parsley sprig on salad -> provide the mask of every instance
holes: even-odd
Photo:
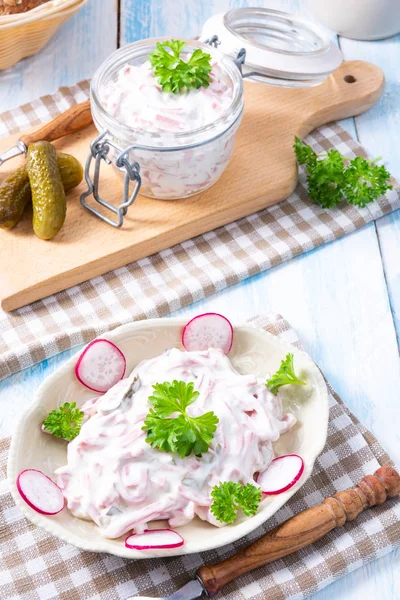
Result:
[[[43,424],[43,430],[55,436],[63,439],[67,441],[72,441],[79,434],[81,427],[84,414],[81,410],[77,408],[75,402],[70,403],[66,402],[58,409],[51,411],[44,421]]]
[[[294,367],[294,357],[293,353],[288,353],[283,361],[282,359],[279,369],[267,380],[266,385],[268,387],[272,394],[277,395],[280,387],[286,385],[292,384],[297,385],[306,385],[306,383],[298,378],[295,372]]]
[[[390,174],[383,165],[377,165],[375,160],[368,160],[360,156],[350,159],[343,156],[336,149],[332,149],[323,154],[317,155],[310,146],[303,143],[299,138],[295,137],[294,149],[298,163],[305,166],[309,196],[314,203],[324,208],[332,208],[338,205],[341,201],[345,200],[350,204],[360,207],[364,207],[375,200],[393,187],[389,184]]]
[[[211,505],[210,510],[219,521],[226,523],[233,523],[237,516],[238,511],[241,509],[246,516],[253,516],[257,512],[259,504],[261,500],[262,493],[261,489],[251,484],[242,485],[242,484],[229,481],[230,482],[224,482],[213,488],[211,495],[213,502]]]
[[[167,382],[153,384],[154,394],[148,398],[152,406],[144,421],[143,430],[147,432],[146,441],[153,447],[165,452],[175,452],[182,458],[189,456],[192,452],[195,456],[200,456],[207,451],[211,443],[219,421],[215,413],[211,411],[196,417],[189,415],[185,410],[199,397],[199,392],[194,390],[194,384],[175,380],[171,383]]]
[[[149,61],[154,70],[155,77],[157,77],[163,91],[175,93],[187,91],[192,88],[208,87],[210,83],[211,61],[211,55],[200,49],[196,49],[190,56],[188,60],[184,61],[180,56],[183,49],[186,45],[186,42],[178,40],[172,39],[165,42],[158,42],[155,49],[149,56]]]

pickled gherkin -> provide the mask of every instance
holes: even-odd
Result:
[[[33,217],[32,223],[35,234],[40,238],[46,240],[52,239],[58,232],[61,228],[65,220],[66,214],[66,202],[65,193],[58,166],[57,155],[55,149],[50,143],[42,141],[30,145],[28,149],[27,158],[27,165],[32,195]]]
[[[6,179],[0,187],[0,228],[12,228],[19,222],[27,205],[31,203],[31,191],[28,172],[25,166],[20,168],[13,174]],[[68,154],[58,153],[57,156],[59,169],[65,192],[70,190],[79,185],[83,178],[83,168],[79,161],[74,157]]]
[[[6,179],[0,187],[0,227],[5,229],[14,227],[22,217],[25,208],[31,199],[31,191],[28,173],[25,167],[21,167],[16,172]]]
[[[58,165],[65,192],[67,192],[80,184],[83,178],[83,168],[81,164],[74,156],[64,153],[57,153]]]

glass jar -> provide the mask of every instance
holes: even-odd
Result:
[[[211,54],[213,61],[217,62],[225,80],[231,91],[231,102],[226,111],[218,118],[199,128],[180,132],[163,132],[140,129],[135,129],[119,121],[106,110],[103,100],[104,90],[116,81],[120,69],[126,66],[139,66],[146,61],[158,42],[166,41],[167,38],[154,38],[133,43],[113,53],[97,71],[91,83],[91,104],[94,123],[99,132],[107,131],[107,139],[113,144],[111,154],[112,158],[130,146],[128,162],[136,162],[140,167],[141,184],[140,193],[150,197],[169,200],[188,197],[203,191],[215,183],[225,169],[232,155],[235,135],[243,113],[243,85],[240,71],[233,61],[217,50],[201,42],[192,40],[188,41],[182,53],[191,54],[195,49],[200,48]]]
[[[233,152],[235,136],[242,117],[244,105],[243,77],[270,84],[288,87],[311,86],[321,83],[343,61],[340,51],[320,28],[300,17],[269,9],[243,8],[212,17],[205,23],[200,40],[187,40],[182,55],[190,54],[199,47],[211,55],[213,63],[217,65],[224,81],[231,88],[231,100],[224,112],[203,126],[183,131],[156,131],[149,126],[131,127],[117,119],[107,109],[104,94],[117,80],[118,74],[124,66],[141,66],[158,43],[168,38],[154,38],[136,42],[114,52],[99,68],[91,81],[91,106],[94,123],[100,134],[92,144],[85,172],[88,189],[81,197],[81,203],[94,214],[116,227],[121,226],[128,208],[134,201],[140,189],[141,194],[157,199],[174,200],[191,196],[207,189],[218,180],[228,165]],[[98,192],[101,160],[112,163],[125,175],[123,203],[117,207],[100,197]],[[117,222],[110,219],[86,200],[92,193],[97,203],[116,214]],[[95,159],[93,181],[91,175],[91,161]],[[132,192],[132,181],[135,185]]]

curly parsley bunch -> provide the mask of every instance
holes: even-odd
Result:
[[[390,174],[383,165],[377,165],[375,160],[368,160],[360,156],[350,159],[343,156],[336,149],[332,149],[321,155],[317,155],[310,147],[302,142],[299,138],[295,137],[294,149],[298,163],[305,166],[309,196],[314,203],[324,208],[332,208],[338,205],[341,201],[345,200],[350,204],[361,208],[374,201],[393,186],[389,184]]]
[[[187,91],[192,88],[208,87],[210,83],[211,61],[211,55],[200,49],[194,50],[187,62],[180,57],[182,49],[186,46],[186,42],[178,40],[172,39],[163,43],[157,42],[155,50],[149,55],[149,61],[162,88],[163,92],[170,92],[175,93]]]
[[[262,494],[261,489],[251,484],[244,485],[230,481],[224,482],[213,488],[211,495],[213,502],[211,505],[210,510],[219,521],[227,523],[232,523],[236,520],[237,512],[241,509],[246,516],[252,516],[257,513]]]
[[[192,453],[196,456],[200,456],[207,451],[213,439],[218,422],[218,417],[211,411],[196,417],[189,415],[186,410],[199,396],[199,392],[194,390],[194,384],[175,380],[171,383],[166,382],[153,385],[153,394],[149,397],[149,401],[152,406],[144,421],[143,430],[147,432],[146,442],[161,451],[178,453],[181,458],[188,456]]]

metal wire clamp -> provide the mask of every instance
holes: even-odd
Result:
[[[245,62],[246,58],[246,48],[240,48],[237,52],[236,58],[232,60],[238,68],[241,74],[243,75],[242,70],[242,66]],[[216,48],[221,45],[221,41],[219,40],[218,35],[214,34],[212,37],[205,39],[204,43]]]
[[[263,78],[263,74],[257,71],[250,71],[243,74],[243,65],[245,65],[246,57],[246,49],[242,47],[237,51],[236,58],[232,59],[238,68],[243,78],[243,79],[253,77],[259,77]],[[221,42],[216,34],[210,38],[206,39],[204,43],[205,43],[217,49]]]
[[[136,146],[131,146],[125,149],[121,152],[107,137],[107,130],[96,138],[90,145],[90,152],[85,167],[85,177],[88,188],[80,197],[80,201],[82,205],[93,214],[107,223],[117,228],[121,227],[125,216],[129,207],[133,204],[138,194],[141,185],[140,168],[138,162],[129,162],[129,152]],[[112,148],[119,153],[115,161],[116,168],[125,170],[123,193],[123,201],[118,207],[114,206],[100,197],[99,192],[99,181],[101,162],[103,159],[109,166],[112,162],[108,155]],[[93,206],[89,205],[85,200],[92,194],[95,201],[103,207],[117,215],[117,220],[112,219],[103,214]],[[93,159],[95,160],[93,181],[90,174],[91,163]],[[133,190],[131,194],[129,192],[130,182],[136,182]]]

